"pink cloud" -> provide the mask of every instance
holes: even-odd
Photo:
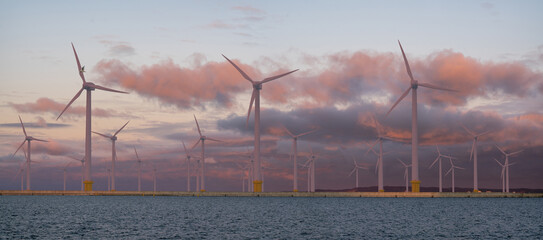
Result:
[[[58,115],[65,108],[65,104],[57,102],[49,98],[43,97],[34,102],[18,104],[16,103],[8,103],[8,105],[17,111],[23,113],[50,113],[54,115]],[[93,116],[98,117],[111,117],[119,115],[116,111],[109,109],[94,108],[93,111]],[[85,107],[81,106],[74,106],[72,105],[63,115],[81,116],[85,116]]]

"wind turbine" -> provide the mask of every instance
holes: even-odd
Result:
[[[157,177],[156,176],[156,167],[154,163],[153,164],[153,192],[156,192],[156,187],[157,185],[156,181]]]
[[[412,165],[412,182],[411,180],[412,188],[412,192],[420,192],[420,183],[418,167],[418,129],[417,106],[417,90],[419,86],[434,89],[448,91],[456,91],[450,89],[439,87],[431,84],[425,83],[419,83],[418,80],[415,80],[412,74],[409,64],[402,47],[401,43],[398,41],[399,45],[401,49],[407,72],[410,78],[410,86],[406,90],[394,104],[391,108],[387,113],[385,117],[394,109],[396,105],[408,95],[411,90],[412,92]]]
[[[24,125],[20,116],[19,117],[19,118],[25,138],[21,144],[17,149],[13,155],[13,156],[22,148],[26,141],[27,145],[27,153],[25,153],[26,159],[26,168],[27,166],[26,173],[26,190],[30,190],[30,174],[31,166],[30,168],[31,158],[31,141],[36,140],[34,141],[47,142],[46,140],[43,140],[32,137],[27,135]]]
[[[111,191],[111,169],[109,168],[105,169],[107,170],[107,190],[110,191]]]
[[[383,160],[383,141],[385,140],[398,141],[402,141],[401,139],[393,138],[384,135],[382,127],[378,121],[373,116],[373,120],[376,128],[377,129],[378,137],[376,140],[369,148],[366,152],[366,155],[369,151],[373,151],[378,157],[378,160],[376,165],[376,169],[378,172],[378,191],[380,192],[384,192],[384,187]],[[376,153],[376,152],[373,148],[378,142],[379,144],[379,153]]]
[[[520,150],[515,152],[510,153],[506,153],[503,149],[496,145],[495,145],[505,157],[505,164],[504,162],[505,168],[506,188],[506,192],[510,192],[509,189],[509,165],[510,167],[509,161],[509,157],[517,154],[523,151],[524,150]]]
[[[473,158],[474,169],[473,167],[474,172],[473,177],[474,175],[473,183],[474,185],[473,190],[474,192],[478,192],[478,164],[477,159],[478,161],[477,152],[477,147],[478,137],[479,137],[486,134],[490,132],[491,131],[488,131],[478,134],[472,131],[462,124],[461,125],[465,131],[473,137],[473,142],[471,151],[470,156],[470,160]]]
[[[197,127],[198,132],[200,137],[198,141],[193,145],[191,149],[194,149],[201,141],[202,151],[201,149],[201,154],[200,179],[201,177],[200,183],[200,187],[199,191],[205,191],[205,141],[208,140],[219,142],[223,142],[223,141],[208,137],[204,135],[202,135],[198,122],[194,114],[194,117]]]
[[[449,160],[451,165],[451,167],[447,173],[444,175],[448,175],[450,172],[452,175],[452,192],[455,192],[455,169],[465,169],[454,165],[452,159],[452,157],[446,156]]]
[[[501,176],[500,178],[502,182],[502,192],[505,192],[505,181],[504,174],[506,167],[507,166],[501,163],[496,159],[494,158],[495,161],[502,167],[501,172]]]
[[[263,84],[272,81],[290,74],[299,70],[299,69],[294,70],[289,72],[266,78],[260,81],[255,81],[250,78],[246,73],[233,62],[229,59],[226,56],[222,55],[225,59],[233,65],[242,76],[252,84],[253,89],[247,116],[246,125],[248,125],[248,123],[253,103],[253,101],[255,105],[254,130],[255,135],[254,148],[255,161],[254,174],[253,179],[255,179],[253,183],[255,192],[261,192],[262,190],[261,168],[260,149],[260,93]]]
[[[81,162],[81,191],[85,190],[84,189],[84,178],[85,162],[85,157],[84,157],[80,159],[70,156],[70,158],[79,162]]]
[[[123,130],[125,126],[130,122],[128,120],[128,122],[123,125],[123,126],[112,135],[108,135],[92,131],[94,133],[106,138],[110,139],[112,143],[112,155],[111,180],[111,191],[115,191],[116,190],[115,177],[115,162],[117,158],[116,153],[116,149],[115,145],[117,138],[117,134]]]
[[[312,149],[310,147],[310,154],[311,155],[307,156],[308,161],[304,164],[308,166],[308,174],[309,174],[308,178],[309,184],[308,184],[310,193],[311,192],[315,192],[315,161],[318,157],[318,156],[314,154]]]
[[[435,159],[429,167],[430,168],[432,168],[436,162],[438,162],[439,170],[439,192],[442,192],[442,158],[453,158],[453,157],[446,155],[441,154],[441,153],[437,145],[436,146],[436,147],[438,154],[437,158]]]
[[[358,165],[354,157],[353,156],[353,160],[354,166],[352,170],[348,176],[351,176],[354,172],[355,174],[356,183],[355,185],[357,189],[359,186],[359,169],[363,169],[367,170],[368,168]]]
[[[86,118],[85,141],[85,163],[86,167],[84,184],[85,184],[84,191],[92,191],[92,185],[93,183],[91,175],[91,165],[92,161],[91,154],[91,110],[91,92],[96,89],[113,92],[122,93],[128,93],[104,87],[85,80],[84,73],[84,67],[81,67],[81,65],[73,43],[72,42],[72,46],[76,60],[79,74],[83,82],[82,87],[71,100],[57,118],[57,121],[62,115],[70,106],[81,94],[86,89]]]
[[[134,150],[137,158],[138,168],[138,192],[141,191],[141,163],[142,163],[141,159],[140,159],[136,149],[134,146]]]
[[[397,159],[403,166],[405,171],[404,172],[405,186],[406,188],[405,192],[406,192],[410,191],[408,190],[409,186],[408,182],[409,176],[408,170],[411,165],[408,165],[404,163],[401,159],[397,158]]]
[[[66,191],[66,177],[67,177],[66,175],[67,169],[69,166],[70,164],[71,166],[71,162],[69,162],[63,169],[63,177],[64,181],[63,186],[63,191]]]
[[[187,191],[190,192],[190,185],[191,187],[190,181],[191,175],[190,166],[191,162],[190,160],[192,156],[191,157],[191,152],[188,150],[187,149],[184,143],[184,141],[182,141],[182,142],[186,157],[187,171]]]
[[[293,173],[293,192],[298,192],[298,174],[297,165],[298,167],[297,160],[297,141],[299,137],[315,132],[318,129],[316,129],[309,131],[296,135],[295,135],[291,132],[285,127],[284,128],[288,134],[292,137],[293,141],[293,147],[292,145],[294,162]]]

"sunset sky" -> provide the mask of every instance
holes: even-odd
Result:
[[[469,161],[472,139],[463,129],[460,122],[476,132],[492,131],[479,139],[479,188],[501,188],[500,167],[493,158],[503,162],[504,158],[494,144],[511,151],[524,150],[509,161],[517,163],[510,167],[511,188],[543,188],[543,60],[543,1],[14,1],[0,0],[0,189],[20,189],[20,178],[14,178],[25,157],[21,151],[11,156],[24,139],[18,118],[20,114],[29,136],[46,139],[48,143],[32,142],[32,190],[62,190],[62,169],[68,162],[68,190],[79,190],[81,166],[69,157],[84,157],[85,95],[81,96],[57,122],[56,117],[82,86],[70,42],[74,44],[89,81],[131,94],[93,91],[93,131],[110,134],[130,120],[117,141],[117,190],[137,190],[137,167],[133,146],[137,147],[144,164],[143,190],[152,190],[152,165],[157,166],[159,191],[186,191],[186,165],[181,139],[189,146],[196,142],[198,133],[193,118],[195,114],[205,135],[226,141],[207,145],[207,191],[240,191],[242,173],[236,163],[248,163],[247,152],[253,145],[253,119],[247,128],[245,122],[252,87],[221,55],[229,57],[256,80],[295,69],[299,71],[263,86],[261,102],[263,171],[266,191],[292,191],[291,141],[281,126],[298,133],[318,128],[318,132],[302,137],[297,144],[303,164],[311,147],[319,156],[315,172],[317,189],[345,189],[355,187],[354,176],[347,176],[353,167],[352,157],[370,170],[360,172],[360,186],[376,186],[375,156],[366,152],[376,136],[372,115],[383,124],[388,136],[410,139],[411,133],[411,97],[405,98],[386,119],[386,113],[409,84],[397,40],[401,41],[416,80],[460,91],[455,93],[419,88],[419,156],[421,187],[437,187],[437,168],[427,168],[437,156],[436,143],[444,153],[458,158],[455,164],[466,169],[456,171],[456,187],[473,187],[473,162]],[[403,167],[396,159],[411,162],[411,144],[384,142],[384,186],[403,186]],[[107,138],[92,135],[94,190],[106,190],[107,167],[111,160],[111,143]],[[305,191],[306,169],[300,168],[299,188]],[[449,175],[444,178],[444,187],[450,187]],[[451,166],[444,163],[444,173]]]

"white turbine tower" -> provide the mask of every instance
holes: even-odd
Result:
[[[154,163],[153,164],[153,191],[155,194],[157,185],[156,167]]]
[[[112,143],[112,156],[111,175],[111,191],[116,191],[116,187],[115,180],[116,173],[115,169],[117,156],[116,153],[116,149],[115,145],[117,138],[117,134],[123,130],[125,126],[129,123],[129,121],[126,123],[118,130],[112,135],[108,135],[92,131],[94,133],[106,138],[110,139]]]
[[[81,191],[85,190],[84,189],[84,178],[85,162],[85,157],[84,157],[80,159],[79,159],[71,156],[69,157],[76,161],[81,162]]]
[[[194,117],[197,127],[198,132],[200,137],[198,141],[190,148],[193,149],[201,142],[201,152],[200,173],[200,189],[196,189],[199,191],[205,191],[205,141],[208,140],[219,142],[223,142],[223,141],[202,135],[198,122],[195,116],[194,114]]]
[[[246,125],[248,125],[248,123],[253,103],[253,101],[255,105],[254,130],[255,137],[254,144],[255,165],[254,170],[253,182],[254,186],[254,192],[261,192],[262,190],[261,168],[260,149],[260,93],[263,84],[277,79],[285,76],[294,72],[298,71],[298,69],[271,77],[266,78],[260,81],[254,81],[233,62],[229,59],[223,55],[222,56],[235,67],[242,76],[252,84],[253,89],[247,116]]]
[[[91,165],[92,161],[91,152],[91,114],[91,92],[96,89],[113,92],[122,93],[128,93],[104,87],[85,80],[84,73],[84,65],[82,68],[79,61],[78,56],[72,42],[72,46],[76,60],[79,74],[83,82],[82,87],[71,100],[57,118],[57,121],[62,115],[70,106],[81,94],[86,89],[86,117],[85,140],[85,163],[86,167],[84,184],[85,184],[84,191],[92,191],[92,185],[93,183],[91,175]]]
[[[412,165],[409,165],[405,164],[402,160],[398,158],[397,160],[402,164],[404,168],[404,172],[405,186],[406,187],[405,192],[408,192],[409,190],[409,185],[408,183],[409,175],[408,171],[411,166]]]
[[[138,192],[141,191],[141,163],[142,163],[141,159],[140,159],[136,149],[134,146],[134,150],[137,158],[138,168]]]
[[[355,187],[358,188],[359,186],[359,169],[363,169],[367,170],[369,169],[363,166],[359,165],[358,165],[354,157],[353,156],[353,160],[354,166],[351,172],[350,172],[348,176],[351,176],[354,172],[355,174]]]
[[[435,159],[429,167],[430,168],[432,168],[434,166],[436,162],[438,162],[439,176],[439,192],[442,192],[442,158],[454,158],[450,156],[441,154],[441,153],[437,145],[436,146],[436,147],[438,154],[437,158]]]
[[[500,165],[502,169],[501,170],[501,175],[500,179],[502,183],[502,192],[505,192],[505,180],[504,175],[506,167],[507,166],[501,163],[496,159],[494,158],[495,161]]]
[[[509,166],[512,164],[509,164],[509,157],[517,154],[523,151],[524,150],[520,150],[515,152],[510,153],[506,153],[503,149],[496,145],[495,145],[505,157],[505,164],[504,162],[505,168],[506,187],[505,189],[507,193],[510,192],[509,189]]]
[[[25,153],[26,159],[26,190],[30,190],[30,180],[31,162],[31,141],[35,141],[48,142],[45,140],[43,140],[32,137],[27,135],[24,125],[20,116],[19,117],[19,118],[25,138],[21,144],[17,149],[13,155],[13,156],[22,148],[26,141],[27,145],[27,153]]]
[[[474,169],[473,177],[474,175],[473,182],[473,190],[474,192],[478,192],[478,161],[477,146],[478,138],[481,136],[486,134],[490,132],[491,131],[488,131],[478,134],[472,131],[462,124],[461,125],[465,131],[473,137],[473,142],[471,151],[470,156],[470,161],[473,157],[473,165],[474,163],[473,171]]]
[[[298,192],[298,174],[297,165],[298,167],[297,160],[297,141],[299,137],[315,132],[318,129],[316,129],[296,135],[291,132],[285,127],[286,132],[292,137],[293,141],[293,146],[292,144],[294,162],[293,173],[293,190],[294,192]]]
[[[184,141],[182,141],[182,142],[186,157],[187,171],[187,192],[190,192],[190,190],[191,182],[190,184],[191,174],[190,167],[192,155],[190,151],[188,150],[187,149],[184,143]]]
[[[111,191],[111,169],[109,168],[105,169],[107,170],[107,190],[110,191]]]
[[[408,89],[404,92],[387,113],[386,116],[394,109],[396,105],[408,95],[411,90],[412,92],[412,165],[412,182],[411,180],[412,188],[412,192],[420,192],[420,185],[418,159],[418,134],[417,101],[417,90],[419,86],[433,89],[449,91],[456,91],[436,86],[431,84],[425,83],[419,83],[418,80],[415,80],[412,74],[409,64],[402,47],[401,43],[398,41],[399,45],[401,49],[407,72],[410,78],[410,85]]]
[[[365,154],[366,154],[370,151],[372,151],[377,155],[378,159],[376,165],[376,169],[378,176],[378,191],[380,192],[384,192],[384,188],[383,159],[383,142],[384,140],[399,141],[403,141],[400,139],[388,137],[383,133],[383,129],[379,122],[374,118],[373,119],[375,126],[376,130],[377,128],[378,137],[374,143],[369,147]],[[379,153],[376,152],[373,148],[378,142],[379,144]]]
[[[310,149],[310,154],[311,155],[307,156],[308,161],[304,164],[308,166],[308,186],[309,192],[315,192],[315,161],[318,157],[318,156],[314,154],[312,149]]]
[[[446,156],[449,160],[451,165],[451,167],[447,173],[444,175],[448,175],[450,172],[452,175],[452,192],[455,192],[455,169],[465,169],[454,165],[452,159],[452,157]]]
[[[67,174],[66,176],[67,170],[67,169],[69,166],[70,164],[71,166],[71,162],[69,162],[63,169],[63,191],[66,191],[66,182]]]

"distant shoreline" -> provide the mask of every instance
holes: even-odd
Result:
[[[0,196],[66,196],[168,196],[191,197],[345,197],[349,198],[364,197],[404,198],[495,198],[543,198],[543,193],[513,193],[491,192],[482,192],[478,193],[468,192],[441,192],[421,192],[417,193],[407,192],[316,192],[312,193],[304,192],[264,192],[260,193],[240,192],[187,192],[165,191],[159,191],[155,192],[151,191],[93,191],[89,192],[77,191],[40,191],[0,190]]]

